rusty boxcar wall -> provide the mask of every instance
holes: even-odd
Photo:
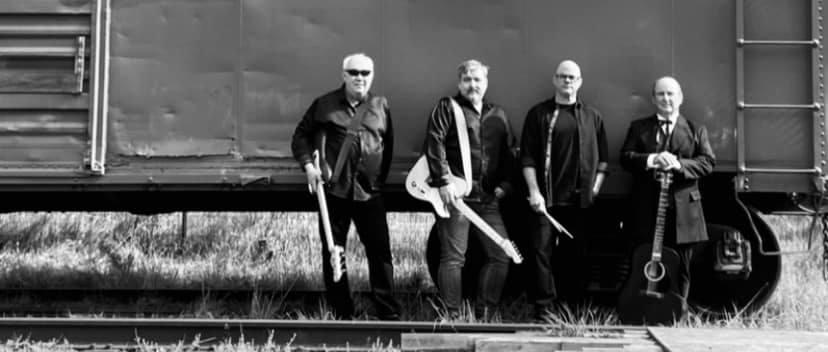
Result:
[[[395,0],[311,1],[229,0],[114,0],[112,28],[111,132],[111,161],[134,162],[147,158],[224,156],[232,163],[253,158],[290,158],[289,141],[294,127],[313,98],[340,85],[341,57],[352,52],[365,52],[376,59],[375,91],[388,96],[398,133],[395,152],[399,172],[420,152],[426,117],[439,96],[455,93],[457,62],[475,57],[491,65],[489,98],[506,107],[516,131],[520,131],[526,111],[533,104],[552,95],[551,76],[558,61],[571,57],[582,66],[584,81],[581,96],[604,112],[614,167],[628,122],[651,112],[650,83],[661,75],[674,75],[682,82],[686,98],[683,113],[708,127],[720,170],[736,170],[735,2],[718,0],[670,1],[657,0],[487,1]],[[755,164],[807,168],[813,161],[812,121],[809,112],[756,112],[744,132],[751,143],[746,158]],[[762,47],[745,63],[747,97],[768,102],[803,103],[811,99],[811,64],[808,50],[769,51]],[[810,39],[811,1],[748,0],[745,13],[747,34],[772,39]],[[624,176],[611,178],[610,192],[624,193]]]
[[[822,0],[631,0],[623,1],[577,0],[554,1],[328,0],[17,0],[0,2],[0,31],[17,36],[0,38],[0,48],[53,47],[69,59],[58,63],[55,58],[21,61],[2,51],[3,73],[19,80],[21,70],[38,70],[37,63],[65,71],[78,36],[88,38],[84,62],[92,65],[96,5],[111,4],[109,37],[108,84],[95,88],[95,72],[87,69],[82,92],[0,92],[3,115],[0,131],[4,171],[34,167],[84,171],[91,152],[106,150],[104,176],[70,181],[97,185],[175,181],[175,174],[187,175],[187,182],[211,184],[227,180],[259,179],[276,173],[279,186],[299,185],[304,180],[290,156],[289,143],[294,126],[315,97],[339,86],[342,56],[362,51],[376,58],[375,91],[389,97],[397,134],[392,182],[398,186],[420,149],[428,113],[439,97],[456,92],[456,65],[464,59],[478,58],[491,66],[489,98],[505,107],[516,132],[521,130],[525,113],[535,103],[552,96],[552,74],[558,61],[572,58],[582,65],[584,80],[581,96],[603,112],[610,141],[611,168],[618,171],[618,151],[630,120],[654,112],[650,102],[651,82],[659,76],[674,75],[681,81],[685,94],[684,115],[707,126],[718,158],[717,172],[735,172],[741,167],[809,169],[824,162],[824,118],[806,110],[746,110],[743,130],[737,130],[737,23],[743,17],[746,39],[822,40]],[[758,46],[743,49],[744,100],[749,103],[823,104],[823,71],[807,46]],[[814,191],[812,179],[778,174],[754,176],[751,191]],[[626,173],[615,172],[608,182],[606,195],[621,195],[627,191]],[[103,89],[108,96],[108,112],[93,116],[92,97]],[[55,85],[71,89],[78,79],[60,71]],[[106,130],[96,130],[95,122],[106,123]],[[32,182],[24,177],[12,182]]]

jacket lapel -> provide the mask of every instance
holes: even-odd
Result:
[[[658,146],[658,142],[657,138],[658,132],[658,117],[654,113],[647,121],[645,125],[645,130],[642,134],[648,152],[657,152]]]
[[[691,144],[692,138],[692,133],[686,119],[681,115],[679,115],[676,121],[676,125],[672,133],[670,141],[669,151],[678,156],[683,155],[681,151],[686,151],[689,144]]]

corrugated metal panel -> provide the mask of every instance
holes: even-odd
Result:
[[[54,14],[89,14],[94,0],[5,0],[0,2],[0,13],[19,14],[35,14],[39,13]]]
[[[4,1],[0,8],[0,115],[0,177],[5,172],[43,168],[79,170],[83,168],[83,158],[87,149],[89,101],[86,91],[77,91],[82,86],[87,86],[88,73],[76,70],[76,58],[80,57],[88,68],[90,25],[90,10],[89,1],[39,1]]]

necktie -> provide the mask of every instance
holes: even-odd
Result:
[[[669,128],[671,121],[669,120],[659,120],[658,123],[659,128],[658,129],[658,152],[666,150],[669,143],[669,138],[670,134],[669,132]]]

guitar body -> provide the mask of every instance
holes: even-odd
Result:
[[[633,254],[631,266],[631,272],[629,278],[620,292],[617,309],[620,320],[625,324],[667,325],[681,319],[685,302],[679,293],[678,281],[680,257],[674,249],[663,247],[661,261],[665,270],[664,277],[655,284],[655,290],[649,290],[651,284],[644,273],[646,264],[651,260],[652,244],[645,244],[637,247]]]
[[[684,298],[679,294],[678,279],[678,271],[680,263],[680,257],[675,250],[663,247],[669,191],[672,180],[672,174],[664,171],[658,171],[655,175],[660,184],[658,207],[652,244],[638,246],[633,254],[630,276],[620,294],[617,309],[621,321],[626,324],[667,325],[679,320],[683,317],[685,303]]]

